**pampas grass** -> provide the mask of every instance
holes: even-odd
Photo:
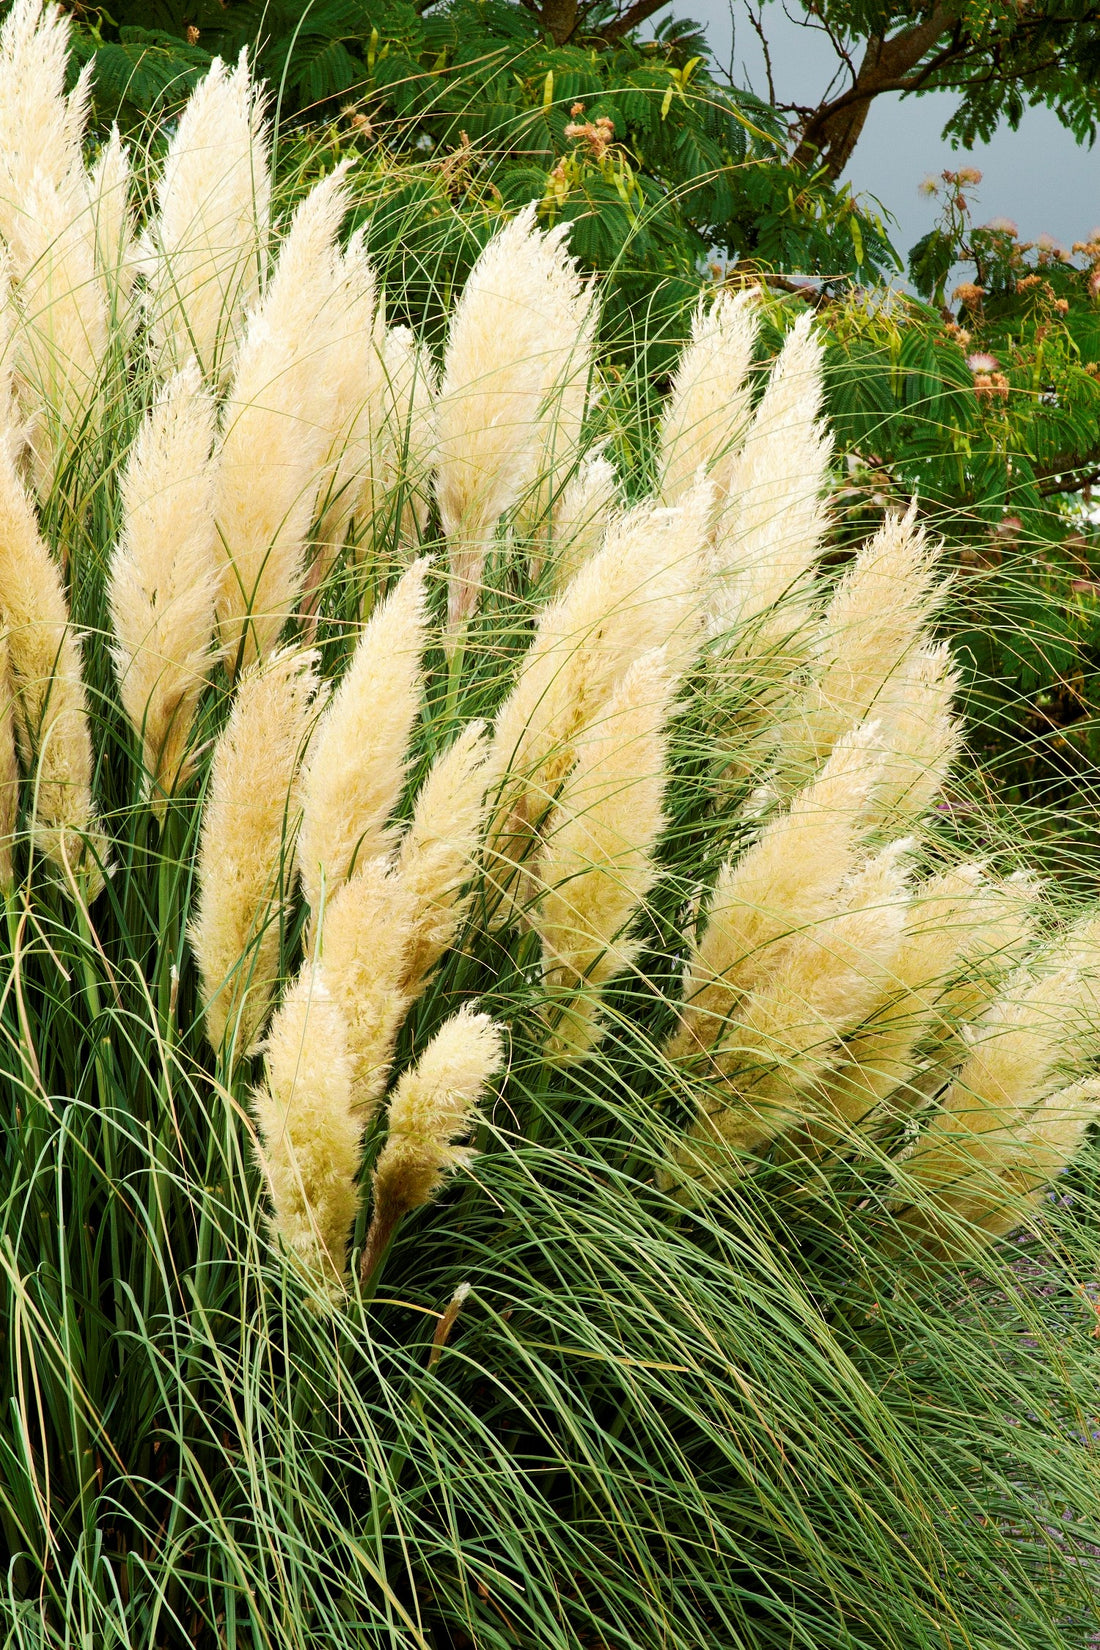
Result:
[[[89,167],[81,148],[87,86],[64,95],[65,23],[20,0],[0,39],[0,169],[24,177],[16,123],[42,133],[38,197],[64,217],[39,305],[13,199],[0,212],[14,294],[0,485],[0,1095],[6,1195],[0,1208],[3,1614],[14,1650],[88,1644],[587,1646],[1058,1649],[1091,1633],[1096,1583],[1081,1528],[1095,1505],[1095,1144],[1100,1027],[1095,868],[1058,822],[999,804],[969,755],[938,543],[910,512],[850,550],[832,532],[819,344],[809,315],[793,321],[774,362],[749,370],[768,296],[721,294],[695,309],[666,401],[637,398],[625,347],[599,398],[598,295],[533,208],[497,224],[436,341],[396,326],[368,257],[370,204],[342,168],[269,201],[266,103],[245,62],[212,70],[147,168],[113,139]]]

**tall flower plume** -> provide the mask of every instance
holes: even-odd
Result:
[[[578,422],[577,384],[587,379],[593,320],[591,292],[584,289],[564,246],[565,226],[540,234],[533,204],[499,230],[480,256],[465,285],[451,323],[437,410],[438,450],[436,492],[443,527],[450,543],[449,621],[453,629],[465,621],[475,607],[487,549],[500,516],[518,504],[538,478],[540,455],[557,440],[567,445]]]
[[[700,560],[713,494],[703,483],[676,510],[642,505],[611,524],[603,547],[584,564],[562,594],[542,610],[531,646],[521,662],[515,686],[496,716],[490,794],[495,804],[489,839],[496,858],[494,875],[506,886],[529,850],[531,827],[551,804],[573,761],[577,735],[601,714],[614,687],[634,661],[656,648],[665,648],[669,674],[678,681],[699,648]]]
[[[812,317],[805,313],[792,327],[770,376],[743,443],[731,467],[728,482],[729,506],[720,518],[713,563],[712,629],[719,636],[738,626],[737,646],[761,648],[769,628],[758,631],[752,625],[785,598],[797,597],[819,554],[825,523],[822,495],[831,440],[819,418],[822,399],[822,346],[812,330]],[[798,622],[792,617],[786,623],[793,630]]]
[[[264,99],[252,83],[245,51],[231,72],[218,58],[189,98],[170,141],[156,188],[156,212],[146,236],[144,263],[147,279],[145,303],[155,357],[162,373],[177,370],[193,355],[210,379],[223,378],[232,365],[246,315],[262,286],[268,249],[271,190],[269,140],[266,128]]]
[[[607,983],[631,963],[641,945],[627,930],[656,879],[655,846],[664,823],[662,799],[666,781],[665,728],[672,688],[661,651],[636,660],[612,695],[603,717],[586,732],[547,829],[537,872],[546,889],[533,910],[532,921],[542,940],[544,969],[552,1027],[551,1052],[564,1059],[582,1054],[598,1039],[600,996]]]
[[[318,966],[306,964],[284,995],[265,1042],[265,1082],[254,1091],[252,1101],[260,1136],[259,1158],[274,1212],[274,1229],[311,1280],[329,1295],[338,1290],[345,1270],[345,1254],[358,1202],[357,1176],[362,1150],[363,1120],[352,1107],[352,1064],[347,1048],[344,1022]]]
[[[693,315],[691,339],[680,357],[660,428],[660,492],[667,503],[676,503],[691,486],[700,468],[709,473],[720,509],[724,505],[751,413],[749,373],[757,327],[755,291],[734,294],[722,293],[709,305],[701,298]]]
[[[263,298],[249,316],[225,406],[216,513],[225,569],[217,609],[221,640],[230,666],[261,657],[270,650],[303,592],[307,537],[315,510],[323,465],[334,438],[330,382],[341,353],[362,323],[363,310],[373,304],[373,277],[362,258],[344,259],[335,240],[349,202],[343,166],[318,183],[297,208]]]
[[[313,654],[283,650],[246,673],[239,682],[229,719],[214,748],[198,858],[198,903],[190,938],[200,973],[208,1039],[220,1051],[228,1038],[242,1056],[252,1050],[267,1018],[279,976],[280,926],[292,893],[295,837],[300,813],[299,768],[313,718],[318,685]]]
[[[469,1133],[477,1100],[503,1061],[502,1032],[489,1016],[465,1007],[444,1023],[415,1065],[400,1078],[388,1108],[388,1135],[372,1176],[374,1208],[362,1265],[364,1279],[372,1275],[402,1217],[431,1201],[442,1188],[447,1173],[472,1158],[470,1150],[457,1144]]]
[[[317,729],[303,778],[303,819],[298,851],[303,884],[311,909],[317,913],[324,889],[330,896],[341,886],[356,865],[389,853],[396,833],[387,825],[405,782],[408,743],[419,705],[422,682],[421,657],[425,646],[424,591],[428,562],[422,558],[406,571],[395,590],[362,631],[351,662]]]
[[[114,657],[124,707],[142,743],[144,765],[157,790],[170,794],[190,771],[188,751],[195,708],[211,663],[220,572],[213,517],[215,466],[211,454],[217,413],[193,362],[167,383],[145,420],[130,455],[122,481],[123,528],[111,563],[108,592],[114,633]]]
[[[82,677],[80,644],[71,624],[60,571],[40,533],[36,515],[17,474],[12,430],[0,437],[0,614],[7,629],[7,646],[15,698],[15,723],[21,757],[31,780],[30,799],[35,844],[67,874],[83,866],[91,898],[99,890],[107,850],[92,794],[93,756],[87,697]]]
[[[98,274],[96,221],[81,153],[90,87],[90,63],[67,96],[64,90],[71,24],[62,11],[39,0],[17,0],[0,31],[0,238],[6,248],[18,324],[15,333],[16,382],[31,449],[33,477],[41,497],[47,496],[77,437],[91,415],[108,336],[108,307]]]

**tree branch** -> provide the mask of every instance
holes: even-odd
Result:
[[[670,4],[670,0],[634,0],[633,4],[629,5],[626,11],[599,30],[599,38],[611,43],[622,38],[659,10]]]
[[[872,101],[887,91],[914,90],[924,77],[962,51],[976,49],[964,44],[958,25],[958,0],[936,0],[926,19],[891,37],[872,36],[869,40],[853,86],[840,96],[819,106],[806,124],[792,159],[805,167],[823,161],[828,175],[835,180],[840,176],[861,133]],[[931,65],[927,65],[914,80],[911,73],[948,30],[953,34],[952,46]]]

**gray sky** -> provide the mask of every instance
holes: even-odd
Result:
[[[1100,141],[1094,150],[1080,147],[1047,109],[1028,110],[1017,133],[1002,127],[990,142],[969,152],[953,150],[939,135],[958,99],[942,93],[905,100],[893,94],[876,99],[846,175],[856,192],[876,196],[899,222],[890,235],[902,255],[933,226],[937,206],[919,193],[919,185],[927,175],[970,163],[983,171],[983,181],[976,193],[976,222],[1005,216],[1016,222],[1023,237],[1030,240],[1045,232],[1067,247],[1100,224]],[[817,104],[836,63],[831,47],[820,35],[788,21],[778,3],[764,7],[778,100]],[[762,52],[740,0],[674,0],[673,11],[704,23],[717,62],[727,67],[733,57],[734,80],[767,97],[767,85]]]

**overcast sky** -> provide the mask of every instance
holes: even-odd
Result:
[[[990,144],[978,146],[970,153],[954,150],[939,135],[958,99],[942,93],[905,100],[893,94],[876,99],[845,176],[856,192],[875,195],[899,222],[890,235],[902,256],[934,223],[936,205],[918,192],[923,178],[967,163],[983,170],[983,181],[977,192],[976,218],[979,223],[1000,216],[1014,220],[1026,240],[1045,232],[1067,247],[1100,224],[1100,143],[1093,149],[1080,147],[1047,109],[1028,110],[1017,133],[1001,128]],[[835,65],[832,49],[821,35],[789,22],[778,3],[764,7],[778,100],[818,104]],[[674,12],[705,24],[716,61],[727,68],[732,60],[734,81],[768,97],[762,51],[740,0],[674,0]]]

